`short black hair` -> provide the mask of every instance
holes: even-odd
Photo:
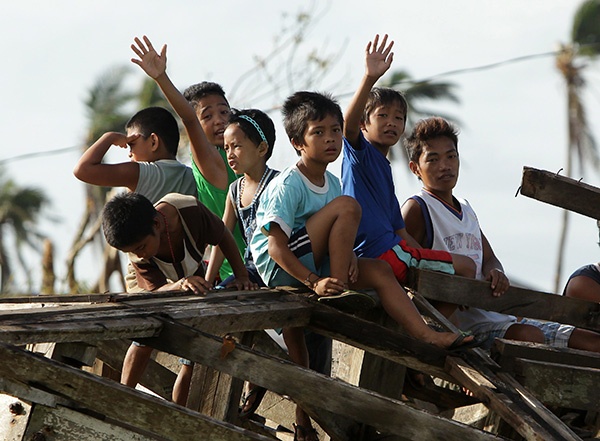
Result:
[[[263,140],[257,128],[249,121],[243,117],[249,117],[257,123],[266,139],[267,147],[267,152],[264,159],[267,160],[271,157],[276,137],[276,133],[275,126],[271,118],[265,113],[257,109],[246,109],[238,110],[234,109],[227,125],[237,124],[248,138],[258,146]]]
[[[191,104],[195,110],[200,100],[206,96],[213,95],[217,95],[222,97],[229,106],[225,93],[221,85],[217,83],[206,81],[202,81],[204,82],[197,83],[190,86],[184,90],[183,95],[187,101]]]
[[[443,136],[452,140],[458,152],[458,129],[448,121],[441,117],[431,117],[426,119],[421,120],[416,123],[410,136],[405,139],[404,143],[409,160],[417,164],[424,148],[429,140]]]
[[[149,107],[139,111],[130,118],[125,127],[127,129],[134,128],[146,139],[153,133],[157,135],[163,142],[168,152],[176,157],[180,138],[180,131],[176,120],[169,110],[162,107]]]
[[[157,211],[151,202],[144,196],[138,193],[131,192],[127,192],[122,194],[117,195],[107,202],[102,212],[102,227],[107,243],[113,247],[121,250],[138,242],[147,236],[153,233],[153,224]]]
[[[289,139],[292,142],[300,145],[304,145],[304,135],[310,121],[321,121],[327,116],[333,116],[338,120],[342,129],[344,124],[343,114],[337,101],[333,98],[331,94],[325,93],[305,91],[300,91],[293,94],[286,99],[283,105],[282,111],[284,118],[284,126]],[[296,149],[298,155],[301,153]]]
[[[368,123],[371,112],[376,108],[380,106],[396,104],[397,103],[404,112],[405,117],[408,111],[408,104],[402,92],[396,90],[391,88],[377,87],[373,87],[370,92],[363,112],[362,121],[364,123]]]

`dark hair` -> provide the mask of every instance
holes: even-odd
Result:
[[[405,139],[404,144],[410,161],[418,162],[424,148],[429,140],[443,136],[452,140],[458,151],[458,129],[442,117],[432,117],[421,120],[416,123],[410,136]]]
[[[268,115],[260,110],[256,109],[246,109],[238,110],[234,109],[229,121],[227,125],[237,124],[247,137],[258,146],[263,140],[257,128],[249,121],[242,116],[247,116],[256,122],[260,128],[266,139],[267,147],[267,152],[265,156],[265,161],[271,157],[276,137],[276,133],[274,123]]]
[[[226,98],[225,93],[222,87],[218,84],[213,82],[204,81],[190,86],[184,90],[183,95],[187,101],[191,104],[195,110],[200,100],[206,96],[213,95],[217,95],[222,97],[229,107],[229,103]]]
[[[157,135],[164,144],[168,152],[176,157],[180,138],[179,128],[176,120],[169,110],[161,107],[149,107],[139,111],[129,119],[125,127],[127,129],[134,128],[146,139],[153,133]]]
[[[321,121],[327,116],[333,116],[338,120],[342,128],[344,121],[342,112],[340,107],[336,100],[328,93],[324,93],[304,91],[299,91],[288,97],[284,102],[282,111],[284,118],[284,125],[288,138],[293,142],[300,145],[304,145],[304,135],[308,125],[309,121]],[[296,154],[300,155],[300,151],[296,150]]]
[[[120,249],[134,244],[140,241],[147,236],[153,233],[153,224],[157,211],[151,202],[145,197],[139,193],[127,192],[116,196],[107,202],[102,212],[102,225],[104,234],[108,244],[115,248]]]
[[[362,121],[364,123],[368,123],[371,112],[377,107],[386,105],[399,104],[400,107],[404,112],[405,117],[408,111],[408,104],[402,92],[389,88],[373,87],[370,92],[363,112]]]

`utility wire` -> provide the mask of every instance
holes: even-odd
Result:
[[[400,81],[400,83],[409,83],[416,84],[428,82],[438,78],[485,70],[493,69],[501,66],[543,57],[555,56],[561,52],[561,49],[553,51],[526,55],[512,58],[501,61],[479,66],[464,68],[448,71],[430,76],[419,80],[411,79]],[[54,150],[30,153],[2,159],[0,159],[0,165],[20,160],[43,156],[48,156],[62,153],[82,148],[79,146],[74,147],[70,147]],[[598,44],[586,44],[578,46],[581,48],[598,46]],[[353,94],[349,92],[337,96],[340,97]]]
[[[38,157],[45,156],[49,156],[63,153],[76,150],[80,150],[82,146],[72,146],[74,147],[69,147],[53,150],[44,151],[28,153],[7,158],[3,159],[0,159],[0,166],[11,162]]]

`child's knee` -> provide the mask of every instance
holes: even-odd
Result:
[[[336,204],[336,210],[339,210],[339,213],[345,216],[351,216],[359,219],[362,215],[362,209],[360,205],[354,197],[344,195],[336,198],[331,202]]]
[[[504,336],[504,338],[514,340],[521,341],[525,341],[537,343],[545,343],[545,337],[541,329],[538,328],[538,327],[526,324],[514,324],[509,327]]]

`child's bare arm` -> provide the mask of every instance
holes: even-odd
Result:
[[[239,289],[249,290],[256,289],[256,284],[250,282],[248,272],[240,255],[240,253],[232,233],[229,229],[225,228],[223,237],[218,245],[225,257],[229,262],[234,273],[235,279],[231,285],[235,286]]]
[[[132,191],[136,189],[139,177],[139,164],[133,161],[126,162],[115,164],[106,164],[101,162],[112,145],[116,145],[122,148],[128,148],[128,143],[132,142],[140,136],[139,134],[128,136],[124,134],[115,132],[107,132],[100,137],[93,145],[89,147],[81,157],[73,170],[74,175],[80,180],[89,184],[101,186],[114,187],[125,187]]]
[[[225,257],[219,246],[215,246],[212,248],[206,273],[206,280],[212,285],[215,281]],[[235,210],[230,198],[228,196],[225,206],[223,217],[223,222],[229,231],[233,231],[237,220],[234,210]]]
[[[483,253],[482,272],[486,280],[490,281],[494,296],[500,296],[509,288],[510,284],[508,277],[504,273],[503,266],[495,254],[483,232],[481,232]]]
[[[193,160],[204,177],[214,186],[221,189],[226,189],[228,184],[228,178],[225,164],[216,148],[210,144],[198,120],[194,109],[172,82],[166,72],[166,44],[162,48],[160,54],[156,52],[148,38],[144,35],[143,42],[138,38],[134,38],[135,43],[130,46],[140,59],[131,58],[131,61],[141,67],[147,75],[154,79],[173,108],[182,120],[190,141]]]
[[[299,260],[288,247],[288,238],[279,225],[275,223],[271,223],[268,240],[268,250],[269,254],[273,260],[290,275],[310,288],[316,293],[321,296],[333,295],[341,292],[345,288],[344,284],[341,280],[330,277],[325,277],[321,278],[317,275],[313,273],[305,266]]]
[[[347,109],[345,116],[344,135],[349,142],[353,147],[357,148],[361,126],[362,115],[371,89],[377,81],[389,68],[393,60],[393,52],[391,52],[394,42],[392,41],[386,46],[388,35],[386,34],[379,45],[379,35],[376,35],[373,41],[368,43],[365,52],[365,73],[358,88],[351,101]]]
[[[419,203],[412,199],[408,199],[401,207],[401,211],[405,224],[405,228],[406,234],[410,236],[420,245],[414,248],[421,248],[426,238],[425,223]],[[395,233],[399,235],[400,230]]]

